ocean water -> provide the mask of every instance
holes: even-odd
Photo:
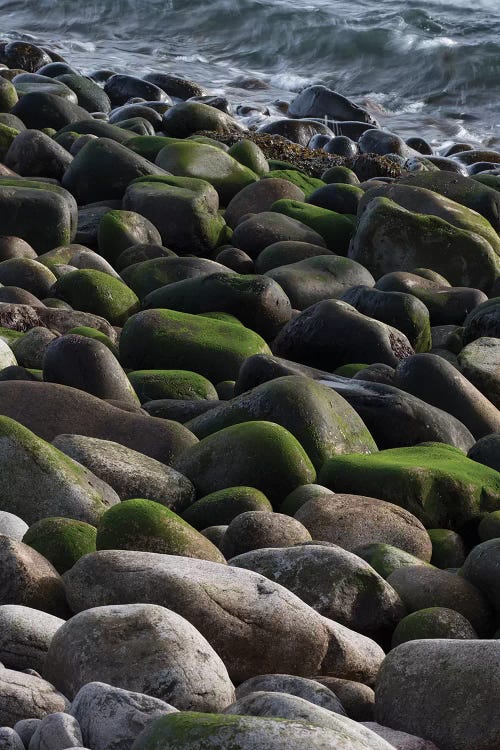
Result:
[[[500,0],[243,0],[67,0],[0,0],[0,16],[3,38],[21,38],[52,47],[85,73],[101,67],[137,75],[156,70],[185,75],[205,85],[211,92],[226,93],[233,102],[269,104],[277,99],[290,99],[294,92],[313,82],[321,82],[373,109],[383,126],[405,135],[422,135],[438,145],[459,139],[500,148]],[[263,79],[269,88],[250,91],[241,89],[235,82],[242,76]]]

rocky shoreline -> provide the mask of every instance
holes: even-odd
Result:
[[[464,143],[435,147],[416,135],[406,141],[379,127],[373,114],[325,86],[310,86],[289,102],[234,105],[189,80],[160,72],[141,77],[100,70],[86,77],[52,51],[21,41],[0,43],[0,587],[0,750],[304,750],[498,750],[500,738],[497,704],[500,676],[500,154]]]

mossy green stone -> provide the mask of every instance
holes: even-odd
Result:
[[[201,531],[209,526],[229,524],[232,520],[242,513],[253,511],[273,512],[271,504],[264,494],[254,487],[239,486],[223,489],[210,494],[198,500],[183,512],[182,517],[195,528]]]
[[[268,162],[271,171],[282,170],[286,170],[299,171],[296,169],[296,165],[293,164],[284,160],[274,159],[269,159]],[[302,175],[306,173],[300,172],[298,173]]]
[[[7,125],[0,123],[0,159],[3,161],[12,143],[20,131],[17,130]]]
[[[308,226],[324,238],[327,248],[340,255],[346,255],[349,248],[350,241],[355,231],[355,217],[345,214],[340,214],[330,210],[288,199],[281,199],[273,204],[271,210],[288,216],[299,221]]]
[[[240,320],[233,315],[229,313],[217,311],[210,312],[198,313],[199,316],[206,317],[218,320],[225,322],[243,326]]]
[[[429,529],[428,534],[431,540],[432,546],[432,552],[431,563],[435,566],[441,569],[461,567],[465,559],[465,548],[462,538],[455,532],[449,529]]]
[[[120,339],[120,358],[123,366],[132,369],[182,369],[199,373],[213,383],[229,379],[234,381],[244,360],[255,354],[271,354],[268,345],[258,334],[242,326],[210,318],[167,310],[146,310],[133,316],[125,324]]]
[[[168,145],[179,142],[179,139],[165,136],[156,136],[145,135],[143,136],[136,136],[127,141],[127,147],[139,155],[153,162],[154,162],[161,149]]]
[[[473,639],[478,637],[472,626],[464,616],[454,610],[443,607],[430,607],[412,613],[403,618],[397,625],[392,638],[392,648],[409,641],[424,639]]]
[[[28,545],[45,557],[56,569],[61,575],[72,567],[83,556],[96,551],[96,539],[97,529],[93,526],[84,522],[62,517],[50,517],[41,520],[32,525],[23,537],[23,543]]]
[[[157,156],[155,162],[157,166],[177,176],[196,178],[205,180],[215,187],[222,205],[227,205],[234,196],[244,187],[258,180],[258,176],[251,170],[241,164],[226,153],[215,147],[190,141],[185,141],[165,146]]]
[[[24,333],[14,330],[8,328],[0,327],[0,339],[10,346],[10,344],[14,343],[18,339],[23,337]]]
[[[106,213],[99,222],[98,231],[98,245],[100,254],[113,265],[120,254],[128,248],[139,243],[161,245],[161,236],[155,226],[143,216],[133,211],[114,209]]]
[[[98,330],[88,326],[77,326],[66,332],[69,334],[75,334],[88,337],[99,341],[105,345],[118,359],[119,355],[117,347],[106,334]]]
[[[241,164],[249,168],[257,175],[262,176],[269,172],[269,164],[263,152],[258,145],[249,140],[244,139],[232,145],[229,149],[228,153]]]
[[[479,525],[478,530],[479,536],[482,542],[487,541],[491,539],[500,538],[500,510],[486,514],[482,519]]]
[[[262,421],[251,421],[230,426],[203,439],[197,444],[183,453],[176,461],[174,467],[190,479],[193,483],[199,495],[207,495],[222,489],[235,486],[252,486],[263,492],[275,508],[297,486],[314,482],[316,477],[314,466],[300,443],[288,430],[274,423]]]
[[[380,575],[386,580],[394,571],[404,567],[422,566],[428,566],[428,563],[394,546],[384,543],[374,543],[355,549],[355,554],[365,560]]]
[[[356,363],[350,363],[341,366],[334,371],[334,375],[339,375],[343,377],[347,377],[351,378],[358,372],[368,367],[368,364]]]
[[[61,277],[54,287],[54,295],[60,297],[70,304],[74,309],[99,315],[106,319],[113,325],[120,326],[139,309],[139,300],[133,291],[121,281],[105,273],[95,270],[86,269],[74,271]]]
[[[18,96],[16,88],[12,82],[2,77],[0,79],[0,112],[9,113],[18,101]]]
[[[278,178],[285,179],[292,183],[301,189],[307,197],[316,190],[325,185],[325,182],[321,179],[312,177],[301,171],[295,169],[279,168],[273,168],[264,176],[267,178]]]
[[[54,272],[54,267],[58,265],[67,265],[75,251],[69,246],[60,246],[38,256],[37,261],[41,263]]]
[[[148,499],[131,499],[122,502],[105,513],[101,518],[98,526],[96,544],[98,550],[111,549],[119,549],[154,552],[163,554],[176,555],[224,563],[225,559],[216,547],[179,516],[164,506]]]
[[[359,179],[353,170],[343,166],[335,166],[328,169],[323,173],[321,179],[327,184],[340,183],[357,186],[361,185]]]
[[[56,135],[56,139],[64,133],[72,132],[81,135],[91,134],[95,135],[99,138],[103,137],[108,138],[122,144],[127,143],[132,139],[136,138],[135,134],[116,126],[102,120],[91,119],[87,119],[68,124],[59,130]]]
[[[186,140],[191,140],[200,143],[213,146],[222,150],[229,153],[229,147],[225,144],[221,142],[207,136],[199,135],[189,135]]]
[[[311,500],[323,499],[334,494],[328,489],[316,484],[309,484],[300,486],[290,493],[285,499],[283,503],[279,508],[279,512],[286,515],[293,516],[304,505]]]
[[[197,373],[184,370],[142,370],[128,373],[128,377],[141,403],[158,399],[207,400],[218,400],[217,393],[212,383],[204,377]]]
[[[441,443],[423,443],[417,446],[391,449],[368,455],[348,455],[336,456],[326,461],[319,475],[319,482],[337,492],[344,492],[376,497],[389,501],[410,511],[427,527],[458,529],[469,521],[479,518],[483,513],[500,509],[500,473],[468,458],[457,448]]]

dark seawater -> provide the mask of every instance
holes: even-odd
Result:
[[[258,101],[266,104],[279,97],[286,98],[311,82],[322,82],[374,109],[383,125],[405,136],[420,134],[438,144],[456,139],[500,147],[500,0],[406,0],[183,0],[0,0],[0,16],[3,38],[23,38],[52,47],[85,73],[100,66],[139,75],[156,69],[189,76],[217,92],[225,91],[234,102]],[[271,86],[267,90],[243,91],[229,84],[241,75],[263,78]]]

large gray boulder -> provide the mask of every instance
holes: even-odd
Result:
[[[394,750],[393,747],[362,726],[345,719],[343,724],[338,723],[338,729],[329,729],[299,720],[287,720],[255,716],[205,715],[190,713],[180,713],[163,717],[142,732],[134,744],[132,750],[161,750],[172,747],[177,750],[220,750],[227,747],[236,750],[253,750],[260,747],[270,750],[333,750]]]
[[[380,724],[430,740],[441,750],[496,750],[500,743],[500,718],[497,698],[500,688],[500,642],[496,640],[417,640],[402,644],[388,654],[380,670],[377,680],[375,719]]]
[[[344,709],[340,700],[329,688],[317,681],[293,675],[274,674],[256,676],[242,683],[236,688],[236,696],[238,700],[256,692],[273,692],[284,693],[298,697],[330,711],[345,715]]]
[[[80,728],[77,720],[72,716],[67,713],[62,712],[58,712],[49,715],[43,719],[31,738],[29,745],[29,750],[64,750],[67,748],[74,748],[82,745],[82,737]]]
[[[71,713],[79,722],[84,742],[94,750],[130,750],[133,742],[143,729],[156,719],[166,714],[176,712],[176,708],[155,697],[119,688],[100,682],[91,682],[83,686],[74,698],[71,708]]]
[[[7,727],[0,727],[0,750],[24,750],[24,745],[21,739],[15,730],[11,728]]]
[[[222,661],[202,635],[187,621],[176,613],[159,606],[147,604],[127,604],[119,606],[97,607],[78,614],[59,629],[51,643],[42,673],[72,699],[87,682],[102,681],[126,689],[144,693],[171,703],[182,710],[218,711],[234,700],[234,689]]]
[[[39,672],[42,668],[51,641],[58,629],[64,624],[64,620],[39,610],[24,606],[4,604],[0,606],[0,662],[10,669],[18,670],[33,669]]]
[[[75,612],[104,605],[138,601],[159,604],[176,612],[193,624],[221,656],[234,683],[239,683],[258,674],[281,673],[309,676],[323,673],[368,682],[373,681],[383,657],[383,651],[371,640],[321,616],[285,588],[253,572],[208,561],[152,553],[110,550],[97,552],[81,558],[65,576],[65,586],[71,609]]]
[[[23,520],[14,514],[4,511],[0,511],[0,533],[18,541],[21,541],[29,527]]]
[[[230,566],[252,570],[287,588],[324,616],[366,635],[378,637],[394,628],[406,611],[396,591],[367,563],[356,555],[335,545],[307,544],[293,547],[259,549],[233,557],[230,562]]]
[[[331,542],[353,553],[358,547],[377,542],[389,544],[399,548],[426,561],[430,561],[432,553],[431,541],[423,524],[411,513],[392,503],[374,498],[351,494],[332,494],[310,499],[293,515],[309,530],[313,539]]]
[[[68,613],[62,579],[50,562],[35,550],[29,546],[5,536],[0,535],[0,568],[2,572],[0,579],[0,605],[21,605],[62,617],[66,617]]]
[[[33,675],[7,669],[0,669],[0,725],[12,727],[22,719],[31,718],[43,719],[46,715],[65,710],[69,707],[69,703],[65,696],[58,692],[55,687],[39,677]]]
[[[113,441],[79,435],[66,435],[58,435],[52,442],[56,448],[86,467],[115,491],[121,500],[133,498],[146,498],[159,503],[178,513],[181,512],[195,500],[195,490],[190,480],[171,467],[145,455]]]

